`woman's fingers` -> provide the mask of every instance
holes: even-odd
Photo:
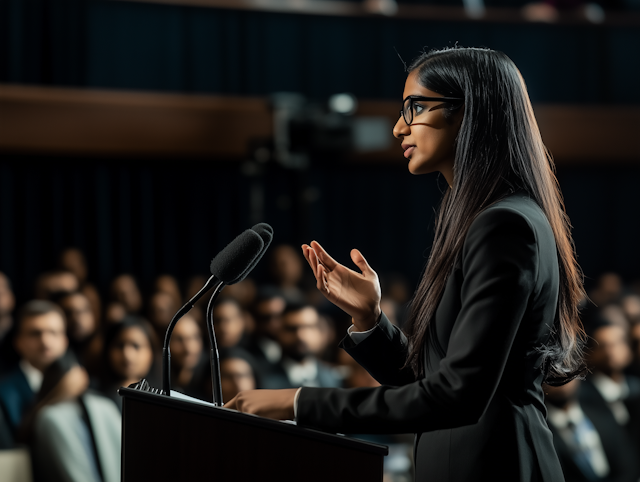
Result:
[[[224,408],[230,409],[237,410],[237,403],[236,405],[237,400],[237,396],[225,403],[224,404]]]
[[[368,275],[375,275],[375,272],[370,266],[364,257],[359,250],[353,249],[350,254],[353,261],[356,264],[363,274]]]
[[[331,271],[336,268],[339,264],[327,253],[317,241],[312,241],[311,247],[317,255],[320,262]]]

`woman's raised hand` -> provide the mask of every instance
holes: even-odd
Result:
[[[354,248],[351,252],[351,257],[362,273],[356,272],[336,262],[317,242],[313,241],[310,246],[306,244],[302,246],[303,253],[313,271],[317,281],[317,287],[327,299],[351,316],[357,331],[365,331],[375,326],[381,312],[380,307],[381,290],[377,274],[371,268],[360,252]]]

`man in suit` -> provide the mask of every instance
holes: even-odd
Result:
[[[626,481],[637,481],[640,474],[639,467],[628,434],[617,423],[610,413],[595,411],[589,406],[581,406],[578,395],[581,382],[577,379],[559,387],[546,387],[545,401],[547,405],[549,426],[553,434],[553,442],[560,461],[566,482],[611,481],[621,482]]]
[[[581,404],[593,411],[610,416],[621,427],[626,430],[631,437],[635,446],[636,454],[640,451],[640,379],[632,375],[625,374],[624,370],[631,362],[633,357],[628,338],[627,330],[619,324],[605,317],[606,312],[595,318],[587,325],[587,331],[590,336],[590,349],[588,353],[588,363],[594,372],[585,382],[580,392]]]
[[[255,324],[255,330],[244,347],[256,361],[256,375],[258,387],[271,389],[286,388],[288,384],[283,376],[279,365],[282,355],[282,349],[276,338],[282,326],[282,314],[286,306],[286,302],[283,295],[278,289],[270,287],[263,287],[258,293],[251,311]]]
[[[40,390],[44,370],[54,361],[64,354],[68,345],[65,320],[62,310],[56,305],[48,301],[40,300],[35,300],[27,303],[23,306],[18,315],[14,341],[16,351],[20,357],[19,364],[0,381],[0,408],[9,427],[14,435],[21,422],[23,415],[33,402],[36,394]]]
[[[289,387],[338,387],[342,385],[340,377],[333,370],[314,355],[314,347],[322,342],[323,334],[321,330],[319,313],[313,306],[306,304],[289,304],[283,313],[282,328],[277,336],[282,349],[283,355],[280,365],[289,383]]]

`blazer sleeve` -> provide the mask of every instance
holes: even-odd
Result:
[[[347,352],[380,383],[385,385],[400,386],[416,381],[412,369],[408,367],[403,368],[407,358],[407,338],[401,330],[390,322],[384,313],[382,313],[377,325],[371,334],[364,340],[357,345],[348,334],[341,342],[339,346]]]
[[[453,325],[446,355],[441,361],[438,370],[421,379],[400,387],[383,386],[374,388],[338,389],[302,388],[299,397],[297,419],[299,424],[333,432],[352,433],[415,433],[462,426],[477,423],[489,404],[498,386],[514,340],[536,282],[538,261],[538,247],[534,230],[523,215],[507,207],[488,209],[475,219],[468,232],[462,251],[462,267],[461,308]]]

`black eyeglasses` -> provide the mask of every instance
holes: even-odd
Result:
[[[404,118],[406,125],[411,126],[414,117],[422,113],[431,111],[441,107],[446,104],[457,104],[456,108],[460,106],[465,100],[461,98],[449,97],[435,97],[413,96],[409,96],[403,100],[403,108],[400,112],[400,115]],[[414,103],[420,101],[431,101],[440,102],[440,104],[430,108]]]

